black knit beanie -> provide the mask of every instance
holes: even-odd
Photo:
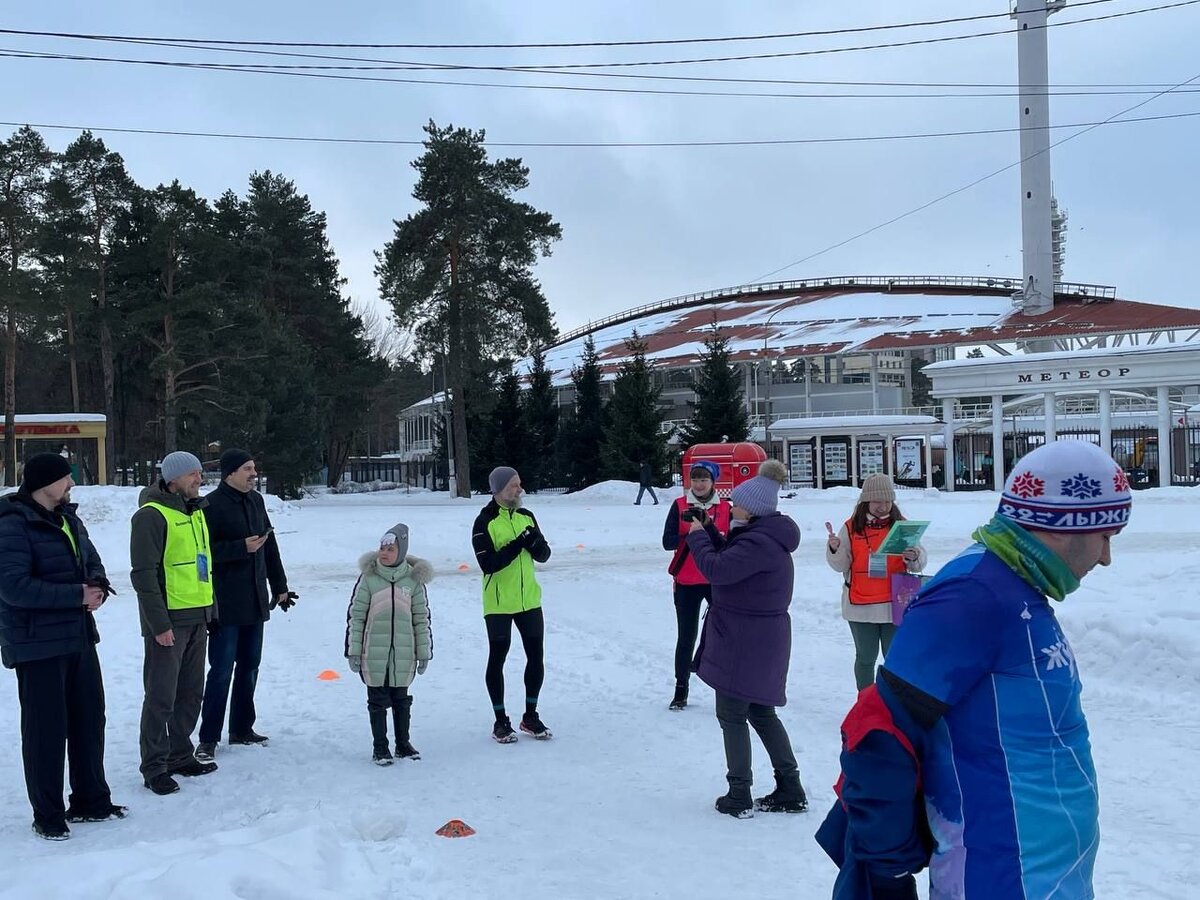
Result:
[[[28,493],[32,493],[54,483],[63,478],[72,474],[69,461],[55,452],[44,452],[33,455],[25,463],[23,473],[22,488]]]
[[[221,455],[219,461],[221,477],[223,479],[239,469],[243,465],[254,458],[251,454],[244,450],[235,448],[226,449]]]

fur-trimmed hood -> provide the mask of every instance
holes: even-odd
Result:
[[[360,557],[358,564],[360,571],[364,574],[375,573],[385,577],[392,574],[397,578],[409,575],[418,583],[427,584],[433,580],[435,575],[432,565],[429,561],[411,555],[407,556],[404,562],[394,567],[377,566],[378,550],[367,552]]]

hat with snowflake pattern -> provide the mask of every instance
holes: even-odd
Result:
[[[1113,459],[1096,445],[1084,440],[1065,439],[1048,443],[1027,454],[1017,462],[1007,480],[997,513],[1030,530],[1076,533],[1093,533],[1123,528],[1128,523],[1131,507],[1131,489],[1125,472]]]

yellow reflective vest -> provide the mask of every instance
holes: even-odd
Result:
[[[164,584],[167,608],[174,610],[205,607],[213,605],[212,558],[207,524],[202,510],[195,510],[191,515],[155,502],[149,502],[143,505],[153,507],[164,517],[167,526],[163,557]]]

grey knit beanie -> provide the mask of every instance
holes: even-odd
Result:
[[[763,516],[776,512],[778,503],[778,493],[781,486],[787,483],[788,477],[787,470],[781,462],[772,459],[762,463],[756,476],[744,482],[733,489],[730,498],[732,504],[741,507],[755,517]]]
[[[184,451],[175,451],[166,455],[160,463],[160,471],[163,482],[169,484],[183,476],[202,470],[202,463],[194,454]]]
[[[498,466],[492,470],[488,479],[489,487],[493,495],[499,494],[518,473],[514,468],[506,466]]]
[[[873,501],[888,502],[896,502],[896,495],[894,485],[890,476],[885,473],[875,473],[866,478],[863,482],[858,503],[868,503]]]
[[[409,530],[407,524],[397,523],[385,532],[380,539],[380,547],[395,545],[398,551],[397,566],[407,558],[409,543]]]

